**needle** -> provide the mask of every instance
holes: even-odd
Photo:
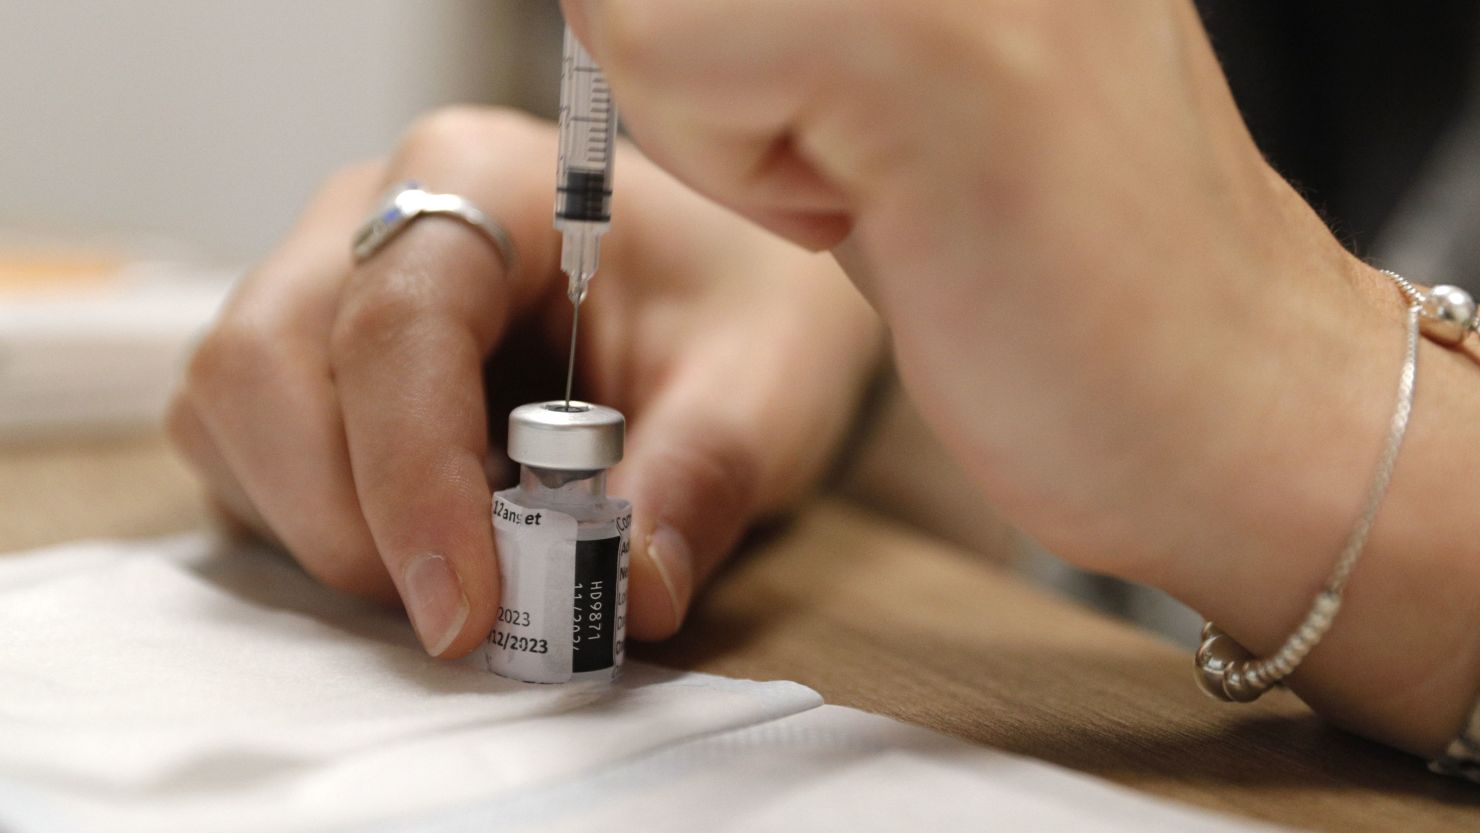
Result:
[[[579,321],[579,314],[581,306],[580,302],[574,302],[573,307],[572,331],[569,352],[567,376],[565,390],[565,407],[568,412],[571,408],[573,377],[576,352]]]

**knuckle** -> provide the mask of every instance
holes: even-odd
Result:
[[[335,200],[347,194],[361,194],[369,187],[382,182],[387,167],[384,160],[376,159],[345,164],[331,172],[320,185],[317,196],[324,200]]]
[[[483,138],[513,142],[527,141],[528,139],[548,132],[548,124],[524,112],[510,107],[487,107],[476,110],[477,125],[469,127],[470,132],[474,132]]]
[[[466,105],[447,105],[432,110],[417,117],[408,128],[402,141],[403,147],[431,152],[442,150],[448,146],[464,143],[466,134],[478,124],[480,108]]]
[[[664,477],[694,495],[701,495],[704,503],[726,506],[736,516],[750,515],[755,509],[760,489],[760,458],[752,445],[741,438],[738,432],[715,429],[696,436],[681,445],[676,445],[663,455],[661,461]]]
[[[198,345],[187,366],[185,375],[187,395],[209,402],[225,389],[248,386],[272,372],[271,368],[276,362],[276,350],[273,337],[268,328],[237,321],[222,321],[217,324]]]
[[[938,56],[948,64],[958,59],[957,51],[961,41],[967,40],[960,31],[960,26],[941,8],[915,4],[886,2],[871,0],[869,12],[872,25],[891,34],[890,43],[904,53],[901,57],[909,59]]]
[[[330,334],[329,349],[331,365],[337,370],[365,355],[378,354],[402,335],[419,318],[425,315],[428,305],[409,287],[397,281],[395,275],[388,275],[385,280],[348,298],[338,313]]]
[[[627,72],[639,70],[653,56],[654,50],[669,42],[671,35],[667,30],[674,16],[663,12],[672,4],[639,0],[638,2],[609,2],[604,12],[600,35],[601,61],[607,68]]]
[[[401,143],[403,154],[414,157],[467,153],[486,154],[493,148],[505,149],[509,144],[524,142],[540,132],[540,123],[532,117],[512,108],[463,105],[447,105],[433,110],[417,118],[407,131]]]
[[[173,395],[165,415],[165,432],[172,446],[187,459],[193,462],[197,460],[199,452],[205,441],[202,427],[194,406],[183,389]]]
[[[1073,19],[1054,3],[1011,1],[933,4],[898,3],[891,0],[849,0],[867,3],[867,13],[855,15],[875,31],[894,59],[935,76],[946,72],[954,79],[987,76],[995,87],[1033,83],[1057,63],[1055,55],[1063,50],[1061,45],[1065,19]]]

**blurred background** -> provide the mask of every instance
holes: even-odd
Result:
[[[322,180],[341,165],[388,153],[402,130],[420,113],[451,102],[508,104],[550,116],[557,107],[560,19],[555,3],[532,0],[342,0],[234,2],[223,0],[108,0],[96,3],[0,0],[0,347],[0,443],[150,430],[158,421],[188,344],[219,305],[231,280],[281,236]]]
[[[385,153],[415,115],[449,102],[500,103],[551,116],[556,106],[560,18],[550,0],[254,0],[104,0],[88,3],[0,0],[0,443],[63,442],[153,429],[186,350],[239,272],[280,236],[321,179],[343,163]],[[1418,278],[1476,285],[1480,271],[1480,100],[1473,82],[1480,48],[1480,3],[1464,0],[1397,3],[1386,0],[1204,0],[1197,4],[1257,142],[1357,253]],[[1190,640],[1197,631],[1192,615],[1155,594],[1066,569],[991,517],[888,379],[837,486],[852,497],[1006,562],[1105,608]],[[934,478],[900,476],[926,468]]]
[[[402,129],[419,113],[448,102],[499,102],[553,114],[557,92],[559,16],[554,4],[537,0],[344,0],[228,2],[224,0],[105,0],[95,3],[59,3],[46,0],[0,0],[0,129],[0,228],[70,241],[101,235],[182,242],[210,257],[244,261],[259,256],[284,230],[321,179],[341,164],[386,153]]]

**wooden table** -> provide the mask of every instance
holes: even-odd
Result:
[[[1153,794],[1238,815],[1318,830],[1480,831],[1480,788],[1427,775],[1419,761],[1325,727],[1290,696],[1277,693],[1249,707],[1220,706],[1202,697],[1191,683],[1190,657],[1144,633],[1046,594],[973,553],[952,547],[836,500],[824,500],[755,544],[700,602],[683,634],[667,644],[636,649],[640,659],[738,677],[797,679],[832,701],[931,727],[971,741],[1055,762]],[[198,489],[158,438],[0,449],[0,552],[90,536],[138,536],[180,530],[206,521]]]

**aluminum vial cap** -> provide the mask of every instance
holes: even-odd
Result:
[[[618,410],[584,402],[558,400],[520,405],[509,414],[508,456],[521,465],[554,470],[597,470],[610,468],[622,459],[624,449],[625,419]]]

